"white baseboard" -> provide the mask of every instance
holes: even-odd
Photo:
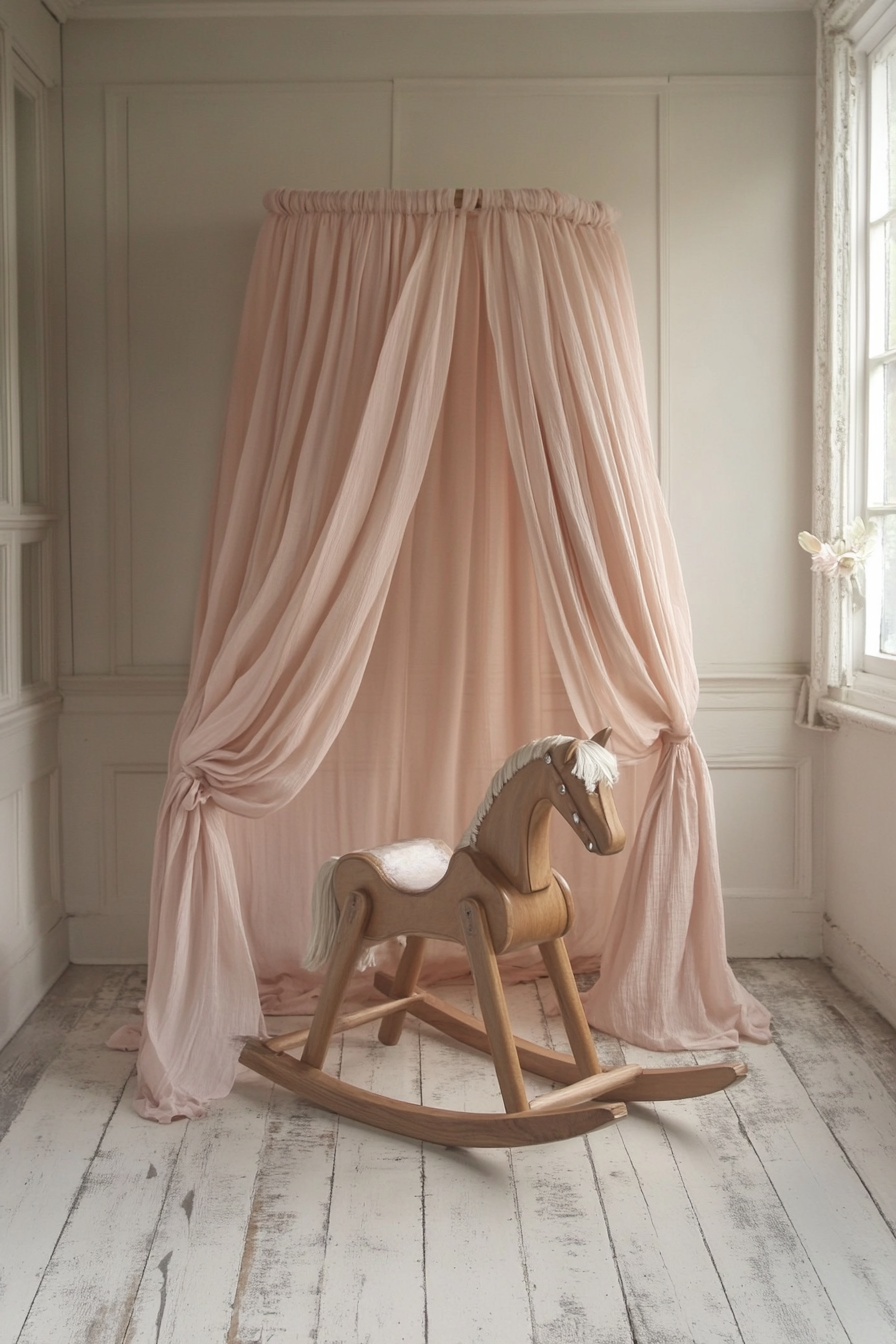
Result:
[[[882,965],[862,947],[848,936],[843,929],[826,918],[824,922],[823,939],[824,953],[836,978],[849,989],[862,997],[892,1024],[896,1026],[896,976]]]
[[[65,970],[69,963],[67,919],[61,918],[19,961],[0,972],[0,1049],[5,1045]]]
[[[727,953],[729,957],[770,958],[779,956],[817,958],[822,955],[822,917],[819,909],[794,908],[794,903],[775,897],[741,897],[728,895],[724,900]]]

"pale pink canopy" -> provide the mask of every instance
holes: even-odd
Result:
[[[580,914],[569,945],[580,966],[602,961],[601,978],[585,1000],[593,1025],[650,1048],[715,1048],[768,1038],[768,1015],[735,981],[726,960],[711,791],[705,761],[690,731],[698,694],[687,601],[651,451],[636,322],[623,250],[606,207],[541,190],[466,192],[458,209],[454,192],[271,192],[251,272],[198,600],[189,690],[174,736],[155,849],[148,991],[139,1066],[138,1109],[156,1119],[201,1114],[206,1101],[230,1090],[241,1036],[264,1034],[263,1012],[306,1008],[318,979],[302,969],[314,872],[327,855],[420,834],[458,839],[498,763],[521,743],[557,731],[585,736],[609,723],[624,770],[619,795],[631,839],[621,863],[566,849],[557,864],[572,881]],[[460,969],[451,945],[429,975]],[[524,975],[532,957],[523,953],[507,970]]]

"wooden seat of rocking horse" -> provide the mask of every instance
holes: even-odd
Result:
[[[451,1146],[510,1146],[539,1143],[586,1133],[625,1115],[627,1101],[687,1098],[722,1089],[747,1072],[743,1063],[646,1070],[635,1064],[602,1071],[575,985],[563,939],[575,914],[567,883],[549,866],[548,825],[552,807],[561,813],[591,851],[610,855],[623,847],[625,837],[611,796],[617,770],[603,733],[589,743],[562,737],[543,738],[515,752],[497,773],[468,831],[454,850],[440,840],[409,840],[340,856],[323,864],[315,885],[313,937],[305,965],[329,964],[318,1005],[309,1029],[245,1043],[241,1062],[318,1106],[390,1131]],[[379,1041],[396,1044],[408,1013],[492,1057],[507,1113],[472,1114],[410,1104],[359,1089],[322,1071],[332,1034],[381,1018]],[[572,1054],[552,1050],[513,1035],[496,959],[502,951],[538,945],[557,997]],[[466,947],[482,1014],[482,1021],[416,986],[430,938],[459,942]],[[394,978],[377,972],[374,982],[387,1001],[337,1019],[347,982],[365,951],[399,934],[407,940]],[[561,1084],[560,1089],[528,1100],[522,1069]],[[299,1061],[286,1053],[302,1045]]]

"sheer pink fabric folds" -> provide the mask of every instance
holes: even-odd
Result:
[[[705,764],[689,729],[698,693],[685,594],[650,449],[636,327],[623,253],[605,208],[539,190],[468,193],[457,210],[453,191],[352,193],[271,192],[249,284],[198,604],[188,696],[173,739],[155,849],[146,1012],[139,1061],[138,1110],[158,1120],[196,1114],[231,1087],[241,1036],[264,1034],[261,1010],[298,1008],[314,980],[300,969],[313,873],[327,854],[422,833],[457,840],[497,764],[520,743],[548,732],[591,732],[609,722],[621,759],[635,761],[663,745],[614,908],[582,921],[581,945],[593,958],[604,942],[601,979],[585,1001],[592,1022],[637,1043],[661,1048],[734,1046],[740,1034],[767,1040],[769,1016],[735,981],[726,964],[711,796]]]

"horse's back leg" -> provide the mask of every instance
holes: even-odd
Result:
[[[414,993],[426,951],[427,938],[409,934],[392,982],[390,997],[395,999],[407,997]],[[379,1041],[386,1045],[394,1045],[399,1041],[407,1016],[406,1012],[397,1012],[383,1019],[380,1025],[378,1036]]]
[[[322,1068],[348,982],[356,966],[370,910],[370,898],[363,892],[354,891],[345,902],[339,921],[326,975],[301,1058],[302,1062],[318,1069]]]

